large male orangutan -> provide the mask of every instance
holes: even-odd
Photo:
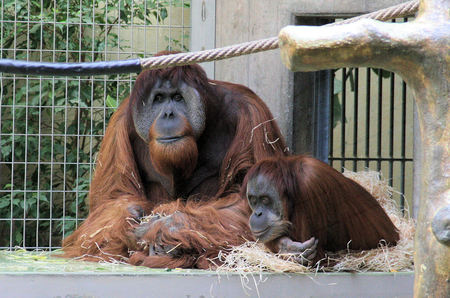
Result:
[[[285,155],[285,143],[271,113],[261,99],[244,86],[224,82],[208,80],[201,67],[194,65],[141,72],[129,97],[122,103],[111,119],[102,143],[89,195],[90,211],[89,216],[79,228],[62,242],[65,257],[80,257],[91,260],[105,260],[116,259],[152,267],[184,267],[207,268],[211,265],[208,259],[216,257],[221,249],[253,239],[247,224],[250,211],[246,199],[239,196],[239,190],[247,170],[255,163],[264,158]],[[153,214],[148,222],[140,224],[141,216]]]

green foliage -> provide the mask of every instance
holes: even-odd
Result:
[[[0,172],[0,189],[9,191],[0,193],[0,219],[14,219],[0,222],[0,246],[59,246],[63,236],[70,234],[87,214],[87,195],[97,153],[108,120],[118,105],[129,93],[134,77],[130,75],[91,77],[22,77],[3,74],[1,81]],[[113,50],[117,53],[126,49],[125,42],[119,39],[117,25],[138,24],[149,25],[156,22],[161,23],[167,18],[169,4],[189,7],[189,1],[123,0],[94,1],[88,0],[55,1],[51,0],[30,1],[3,0],[3,19],[0,40],[0,58],[57,62],[89,62],[109,60],[109,52]],[[173,46],[188,50],[177,40],[171,40]]]
[[[336,78],[335,73],[333,70],[334,85],[333,88],[333,128],[335,128],[336,127],[338,123],[342,121],[342,105],[340,101],[339,95],[342,91],[344,86],[342,81]],[[343,121],[346,122],[345,115]]]
[[[383,69],[381,69],[371,68],[372,71],[378,76],[382,78],[387,78],[391,77],[392,73],[392,72],[387,71]]]

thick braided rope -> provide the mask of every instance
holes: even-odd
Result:
[[[364,18],[375,19],[375,20],[384,21],[389,20],[395,18],[399,18],[411,15],[417,11],[419,6],[419,1],[412,1],[404,3],[398,5],[359,16],[348,19],[327,25],[341,24],[345,24],[352,23]]]
[[[278,41],[278,37],[274,37],[270,38],[264,39],[239,44],[215,49],[194,52],[174,54],[141,59],[141,67],[143,70],[150,69],[154,69],[198,63],[225,59],[254,53],[276,49],[279,47]],[[411,1],[374,12],[337,22],[325,25],[325,26],[329,26],[352,23],[364,18],[374,19],[383,21],[391,19],[413,15],[418,9],[419,1]]]
[[[271,38],[248,42],[230,46],[214,49],[194,52],[173,54],[142,59],[141,64],[142,69],[154,69],[173,66],[178,66],[211,61],[220,60],[253,53],[275,49],[279,47],[278,42],[278,37]]]

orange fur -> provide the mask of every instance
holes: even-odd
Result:
[[[364,250],[378,247],[380,240],[384,240],[387,244],[395,245],[399,238],[398,231],[381,206],[364,188],[352,180],[347,178],[327,164],[311,157],[305,156],[293,156],[278,158],[270,158],[259,163],[250,169],[243,183],[242,194],[245,194],[247,182],[251,177],[262,174],[277,187],[284,207],[284,219],[292,223],[287,233],[292,240],[303,242],[313,237],[319,240],[317,249],[318,253],[315,260],[317,261],[324,257],[325,251],[335,251],[345,249]],[[274,250],[276,240],[265,244],[268,248]]]
[[[207,260],[214,260],[220,250],[232,246],[241,244],[247,240],[253,239],[247,225],[249,213],[249,209],[245,201],[237,193],[218,200],[209,200],[207,205],[204,201],[189,200],[185,202],[178,200],[171,203],[160,205],[152,211],[158,214],[171,214],[172,223],[169,227],[159,222],[145,237],[144,249],[133,255],[130,259],[131,264],[143,265],[151,264],[151,267],[175,267],[188,268],[192,267],[206,269],[212,266],[212,262],[203,262]],[[174,265],[165,264],[166,257],[158,261],[161,256],[148,257],[148,244],[159,242],[169,246],[173,246],[186,251],[181,260],[173,259]],[[181,224],[181,228],[174,231],[170,231],[171,226]],[[220,263],[220,260],[215,260],[215,263]]]
[[[206,268],[212,264],[208,259],[216,257],[219,250],[230,245],[237,245],[252,237],[247,224],[249,212],[247,202],[238,195],[240,186],[247,171],[253,164],[267,157],[284,155],[285,144],[278,127],[266,105],[254,93],[244,86],[218,81],[208,81],[204,72],[199,66],[194,65],[157,70],[145,71],[139,75],[129,99],[123,102],[110,120],[100,151],[89,194],[90,214],[83,224],[62,243],[66,257],[81,257],[85,259],[111,258],[127,260],[131,250],[135,251],[129,262],[154,267],[189,267]],[[190,137],[167,147],[162,147],[152,142],[145,144],[135,133],[132,118],[132,106],[147,96],[158,79],[171,81],[175,87],[181,80],[199,92],[206,109],[206,129],[195,143]],[[130,211],[140,209],[146,214],[162,212],[173,215],[175,221],[181,221],[182,228],[176,230],[160,224],[152,227],[140,241],[149,243],[160,240],[162,245],[178,245],[185,253],[177,257],[168,256],[148,256],[148,249],[136,242],[134,230],[139,223],[132,219],[137,215]],[[150,139],[155,138],[156,132],[149,131]],[[186,124],[184,128],[188,133],[190,127]]]

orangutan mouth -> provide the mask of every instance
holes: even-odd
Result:
[[[265,228],[265,229],[257,231],[253,230],[252,231],[253,234],[258,238],[266,233],[271,227],[269,226]]]
[[[176,142],[182,139],[183,138],[185,137],[183,136],[170,136],[172,137],[167,137],[157,138],[157,141],[160,143],[169,143]]]

